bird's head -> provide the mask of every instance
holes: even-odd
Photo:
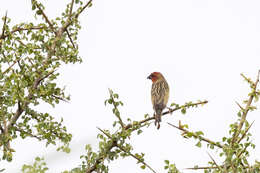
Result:
[[[163,75],[159,72],[154,72],[150,74],[147,78],[147,79],[151,79],[153,83],[159,80],[160,80],[164,79]]]

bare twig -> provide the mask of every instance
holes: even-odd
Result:
[[[145,165],[147,167],[154,173],[155,173],[157,172],[153,169],[145,162],[139,158],[135,156],[135,155],[128,151],[127,151],[121,146],[116,143],[115,142],[115,146],[124,152],[128,154],[137,160],[141,163]],[[99,130],[109,138],[112,139],[112,138],[109,134],[102,130],[103,129],[98,128],[98,130]]]
[[[243,112],[244,110],[244,109],[237,101],[236,103]]]
[[[185,133],[189,133],[190,134],[194,137],[199,139],[210,144],[214,144],[212,145],[216,146],[220,148],[224,148],[223,147],[222,145],[211,140],[200,135],[196,135],[196,134],[185,129],[181,127],[176,126],[170,123],[168,123],[169,125],[182,131]]]

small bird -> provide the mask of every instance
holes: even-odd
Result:
[[[152,102],[154,111],[155,111],[154,115],[155,119],[155,127],[156,125],[158,130],[160,127],[161,118],[163,109],[166,107],[169,97],[169,87],[167,82],[163,76],[160,72],[153,72],[146,78],[152,80],[151,97]]]

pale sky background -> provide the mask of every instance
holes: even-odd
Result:
[[[34,140],[17,140],[11,146],[17,150],[11,163],[1,162],[1,167],[5,167],[7,173],[19,172],[23,164],[30,164],[36,156],[44,156],[50,170],[47,173],[56,173],[78,166],[81,162],[79,157],[84,153],[85,144],[92,144],[95,149],[98,143],[96,136],[98,132],[97,127],[111,129],[115,119],[110,108],[104,106],[104,101],[108,96],[108,87],[118,93],[125,106],[120,109],[124,120],[130,117],[135,120],[141,120],[146,113],[152,114],[150,95],[151,82],[145,78],[153,71],[159,71],[163,73],[170,86],[170,104],[172,101],[182,104],[187,101],[194,101],[207,99],[210,103],[196,109],[188,110],[186,115],[176,112],[171,116],[163,117],[160,131],[153,126],[146,129],[141,135],[130,137],[135,152],[144,152],[146,160],[158,173],[163,172],[164,160],[167,159],[174,163],[184,173],[193,172],[183,169],[196,165],[205,166],[210,159],[207,150],[221,165],[217,152],[210,150],[205,147],[199,148],[195,147],[195,140],[188,140],[181,137],[178,130],[168,126],[166,122],[177,124],[179,119],[188,124],[193,131],[203,130],[206,137],[217,140],[228,134],[229,124],[237,119],[236,115],[238,108],[234,101],[242,102],[247,96],[249,88],[240,76],[241,71],[254,79],[260,66],[260,1],[256,0],[245,1],[240,0],[115,0],[94,0],[92,8],[86,10],[80,18],[82,27],[79,37],[80,54],[83,58],[83,64],[69,65],[60,70],[62,74],[59,79],[60,85],[65,85],[72,98],[70,103],[61,103],[55,108],[48,106],[42,106],[41,109],[55,114],[57,120],[62,116],[68,129],[74,135],[71,144],[72,150],[71,154],[58,153],[53,146],[45,148],[45,143]],[[4,16],[6,9],[13,22],[31,21],[33,17],[29,0],[11,0],[1,2],[0,15]],[[144,172],[135,164],[136,160],[129,158],[113,161],[109,167],[111,173],[131,173]],[[249,114],[249,122],[255,121],[251,131],[253,135],[252,139],[256,146],[256,150],[252,153],[251,162],[260,157],[260,139],[259,135],[260,127],[260,110]],[[53,18],[60,15],[68,1],[45,1],[47,15]],[[151,172],[147,168],[145,172]]]

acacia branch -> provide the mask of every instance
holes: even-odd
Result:
[[[128,151],[127,151],[121,146],[116,143],[115,142],[115,146],[118,148],[122,151],[128,154],[134,158],[138,161],[143,164],[147,167],[154,173],[155,173],[157,172],[153,169],[145,162],[139,158],[135,156],[135,155]],[[103,129],[98,128],[98,130],[99,130],[109,138],[112,140],[114,139],[109,135],[109,134],[102,130]]]
[[[222,145],[211,140],[200,135],[196,135],[196,134],[187,130],[180,126],[180,127],[174,125],[170,123],[168,123],[169,125],[182,131],[185,133],[188,133],[192,135],[192,137],[197,138],[201,140],[210,144],[214,144],[212,145],[216,146],[220,148],[224,148],[223,147]]]
[[[168,114],[172,114],[171,113],[181,109],[191,107],[201,105],[203,105],[209,102],[207,101],[198,101],[200,102],[190,104],[186,104],[175,108],[170,110],[163,113],[162,116],[164,116]],[[138,122],[139,125],[140,123],[140,125],[150,121],[156,118],[152,117],[148,117],[150,118],[147,118]],[[134,126],[133,125],[131,122],[130,124],[126,125],[125,128],[126,130]]]
[[[260,69],[258,72],[257,78],[255,82],[252,87],[253,90],[247,102],[247,104],[244,110],[243,109],[243,113],[239,124],[236,132],[235,133],[235,134],[232,140],[233,141],[235,142],[236,141],[238,136],[240,133],[245,121],[246,121],[246,118],[252,102],[255,96],[255,92],[256,92],[257,85],[259,81]],[[248,81],[250,81],[250,85],[252,81],[247,78],[242,74],[240,75],[245,78]]]

